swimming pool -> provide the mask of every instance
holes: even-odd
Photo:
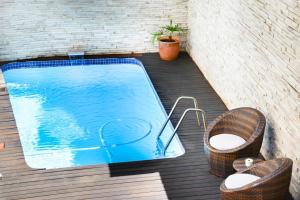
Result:
[[[156,138],[160,129],[167,117],[165,110],[142,64],[139,60],[131,58],[109,58],[105,59],[75,60],[17,62],[4,65],[2,69],[7,86],[26,162],[32,168],[44,168],[48,169],[79,166],[159,159],[176,157],[184,154],[184,149],[177,135],[174,138],[167,152],[163,154],[164,145],[174,130],[172,124],[168,124],[158,143]]]

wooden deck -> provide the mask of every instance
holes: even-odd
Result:
[[[188,116],[178,133],[186,150],[186,154],[180,158],[122,164],[105,165],[51,170],[32,170],[25,163],[17,129],[8,96],[0,87],[0,141],[6,142],[6,149],[0,152],[0,171],[3,175],[0,185],[0,199],[10,200],[31,199],[42,200],[51,199],[55,200],[60,199],[103,199],[116,200],[139,199],[160,200],[167,199],[214,200],[219,199],[219,186],[222,180],[208,173],[207,161],[203,151],[203,128],[199,129],[193,113]],[[205,109],[209,122],[217,116],[227,110],[224,104],[211,87],[197,67],[187,54],[183,54],[177,61],[171,63],[161,62],[156,54],[146,54],[140,57],[167,111],[169,112],[176,98],[182,95],[195,96],[199,101],[200,107]],[[188,106],[192,106],[192,102],[188,103],[183,103],[173,119],[175,123],[182,110]],[[3,79],[0,75],[0,86]]]

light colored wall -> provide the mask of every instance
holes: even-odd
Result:
[[[256,107],[266,115],[268,124],[262,151],[267,158],[287,156],[294,160],[294,166],[291,190],[296,199],[300,199],[300,25],[300,0],[232,0],[228,1],[220,0],[190,0],[188,8],[189,12],[188,21],[190,32],[188,38],[188,50],[208,80],[230,109],[243,106]]]
[[[0,4],[0,60],[12,60],[42,56],[65,55],[67,51],[74,47],[81,46],[81,48],[91,54],[100,53],[118,53],[143,52],[150,52],[158,50],[150,42],[151,33],[156,30],[158,26],[165,25],[171,17],[177,23],[181,23],[184,27],[187,22],[187,4],[188,0],[137,0],[133,1],[123,0],[38,0],[2,0]]]
[[[300,72],[300,0],[232,0],[228,1],[220,0],[167,0],[163,1],[155,0],[138,0],[134,1],[120,0],[50,0],[2,0],[0,4],[0,60],[12,60],[42,56],[63,55],[74,47],[79,46],[90,54],[101,53],[153,52],[157,50],[150,42],[150,33],[156,30],[157,26],[165,24],[171,17],[176,22],[189,26],[190,30],[187,49],[202,71],[229,108],[244,106],[255,107],[263,111],[269,121],[262,152],[268,158],[287,156],[294,160],[293,178],[291,190],[296,199],[300,199]]]

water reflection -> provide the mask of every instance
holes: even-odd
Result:
[[[154,159],[164,157],[158,147],[164,145],[173,130],[169,124],[161,137],[162,144],[158,146],[156,138],[159,130],[166,118],[164,110],[157,98],[156,94],[143,69],[136,65],[123,64],[121,65],[99,65],[45,68],[16,69],[5,71],[4,75],[7,82],[13,109],[20,134],[21,141],[27,163],[34,168],[52,168],[122,162]],[[173,157],[181,155],[185,152],[176,136],[168,150],[166,157]]]
[[[33,168],[40,168],[44,167],[51,168],[68,167],[72,166],[74,157],[72,151],[67,148],[60,148],[68,145],[72,139],[74,132],[76,137],[82,137],[84,133],[73,121],[72,117],[65,113],[60,111],[52,113],[49,110],[46,114],[42,107],[43,99],[36,95],[35,96],[25,97],[13,97],[11,100],[13,107],[14,113],[19,131],[22,145],[25,156],[25,159],[28,165]],[[52,144],[48,146],[47,145],[41,146],[40,142],[42,135],[39,129],[42,122],[38,119],[44,119],[40,117],[45,115],[50,117],[45,118],[51,120],[51,122],[45,123],[49,126],[53,126],[52,131],[46,133],[52,137],[57,138],[57,141],[62,141],[55,146]],[[57,116],[62,116],[62,118],[57,118]],[[19,88],[22,86],[15,85]],[[13,90],[15,88],[10,85]]]

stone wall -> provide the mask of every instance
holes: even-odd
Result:
[[[102,1],[90,0],[2,0],[0,6],[0,61],[22,59],[43,56],[64,55],[73,48],[78,48],[90,54],[107,53],[151,52],[157,50],[150,42],[151,33],[156,30],[158,26],[165,25],[171,17],[176,22],[189,27],[188,44],[187,49],[202,71],[229,108],[244,106],[256,107],[266,115],[268,123],[262,151],[266,158],[288,156],[294,160],[293,178],[291,187],[291,191],[296,199],[300,199],[300,30],[300,0],[233,0],[229,1],[219,0],[210,1],[206,0],[138,0],[134,1],[118,0],[106,0]]]
[[[190,31],[188,38],[188,50],[208,80],[230,109],[243,106],[249,106],[257,108],[263,112],[267,118],[268,123],[262,151],[266,158],[270,158],[286,156],[294,160],[293,178],[290,190],[296,199],[300,199],[300,25],[300,0],[233,0],[229,1],[219,0],[210,1],[206,0],[189,0],[189,8],[188,24]]]
[[[75,47],[85,51],[90,54],[109,53],[151,52],[157,50],[150,42],[151,34],[157,27],[168,23],[170,18],[174,19],[174,22],[179,23],[185,26],[187,22],[187,4],[188,0],[138,0],[134,1],[120,0],[101,0],[103,1],[92,0],[2,0],[0,4],[0,60],[11,60],[36,57],[41,56],[66,55],[66,52]]]

